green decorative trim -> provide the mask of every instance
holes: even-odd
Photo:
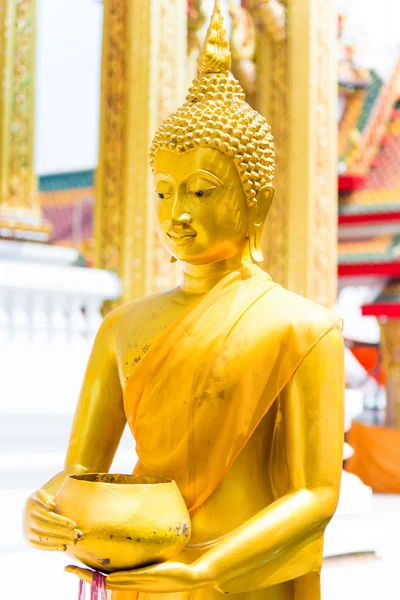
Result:
[[[83,188],[94,187],[94,170],[86,170],[84,171],[79,171],[62,173],[50,175],[44,175],[39,177],[39,192],[51,192]]]
[[[383,85],[383,81],[379,77],[375,71],[371,70],[369,71],[371,80],[365,100],[357,121],[356,128],[361,134],[366,126],[380,92]],[[346,165],[346,151],[348,148],[348,142],[343,154],[339,157],[339,163],[343,161]]]
[[[361,205],[353,204],[345,204],[343,205],[339,204],[339,215],[348,215],[371,214],[384,214],[389,213],[396,212],[400,211],[400,199],[399,202],[395,202],[382,204],[373,204],[369,205],[365,204]]]
[[[393,262],[393,256],[390,251],[386,251],[379,254],[375,253],[360,253],[339,255],[338,260],[338,265],[349,264],[366,264],[364,263],[372,264],[376,263],[377,264],[384,262]]]
[[[360,133],[362,133],[366,126],[377,99],[382,88],[383,82],[379,77],[375,71],[371,70],[370,72],[371,82],[366,99],[358,120],[357,124],[357,128]]]
[[[374,302],[374,304],[381,303],[387,303],[400,302],[400,294],[387,294],[383,293],[382,295],[377,298]]]

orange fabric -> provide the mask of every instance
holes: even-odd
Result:
[[[346,463],[346,470],[358,476],[365,484],[370,486],[375,492],[386,493],[400,493],[400,431],[382,427],[368,426],[354,421],[348,435],[348,442],[354,450],[354,454]]]
[[[323,335],[337,325],[338,319],[333,313],[285,290],[273,283],[267,274],[243,269],[227,276],[196,304],[192,306],[159,337],[142,359],[127,382],[124,395],[125,411],[137,445],[138,462],[134,473],[170,477],[176,481],[191,513],[204,503],[215,489],[283,388],[288,382],[303,359]],[[267,314],[269,326],[260,330],[260,323],[266,323]]]
[[[385,380],[383,368],[380,362],[380,358],[379,349],[377,348],[365,346],[358,346],[352,346],[351,351],[370,376],[374,378],[381,385],[385,385]]]
[[[378,366],[379,357],[377,349],[372,347],[360,346],[355,346],[351,348],[351,351],[360,363],[365,369],[369,373]]]

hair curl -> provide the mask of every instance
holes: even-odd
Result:
[[[156,133],[150,149],[150,164],[153,169],[156,152],[162,148],[179,152],[185,152],[200,145],[216,149],[233,158],[241,177],[248,202],[252,203],[261,189],[272,182],[274,175],[274,147],[273,138],[267,121],[246,103],[244,93],[238,82],[227,72],[220,73],[204,73],[199,79],[195,79],[186,99],[186,103],[163,122]]]

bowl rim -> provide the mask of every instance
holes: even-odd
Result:
[[[174,480],[170,478],[161,477],[157,476],[114,473],[102,473],[89,472],[85,473],[78,473],[69,475],[65,478],[75,481],[78,481],[85,484],[94,485],[92,484],[120,487],[122,486],[149,487],[164,485],[177,484]],[[107,478],[120,477],[134,479],[152,480],[153,481],[133,482],[122,482],[104,481],[96,479],[102,477]]]

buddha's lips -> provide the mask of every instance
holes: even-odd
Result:
[[[168,237],[177,245],[184,245],[188,243],[197,236],[197,233],[184,233],[178,234],[174,232],[167,232]]]

